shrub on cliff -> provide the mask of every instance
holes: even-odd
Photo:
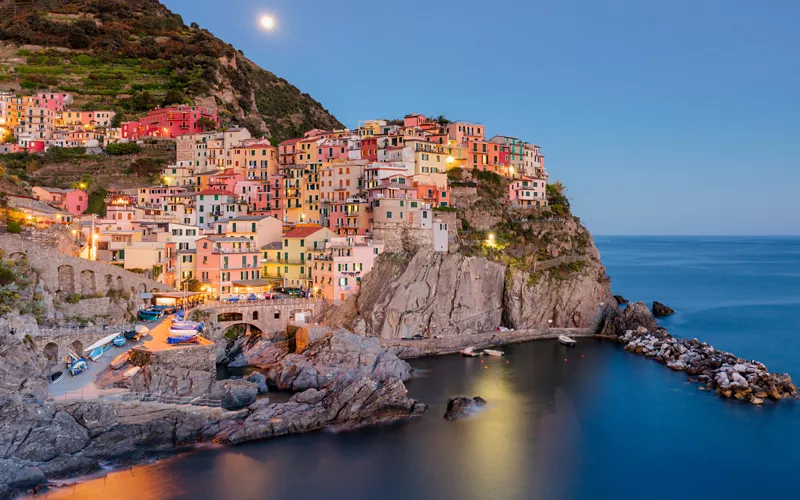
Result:
[[[113,143],[106,146],[105,151],[107,154],[114,155],[127,155],[139,153],[142,150],[138,143],[134,142],[129,142],[127,143]]]
[[[21,225],[19,221],[9,221],[7,227],[7,232],[9,233],[13,233],[17,234],[21,232]]]

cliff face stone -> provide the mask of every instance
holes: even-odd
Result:
[[[429,250],[420,250],[406,263],[391,254],[381,257],[378,264],[365,278],[358,301],[359,311],[365,323],[365,330],[372,335],[384,338],[401,338],[423,333],[426,329],[440,336],[451,336],[469,334],[492,330],[500,325],[503,311],[503,291],[506,274],[506,267],[479,257],[467,257],[456,254],[437,253]]]
[[[340,383],[344,380],[351,381],[358,377],[368,377],[380,383],[392,379],[405,381],[411,378],[410,365],[382,347],[378,339],[364,337],[342,330],[338,330],[328,337],[311,343],[303,353],[275,354],[277,360],[267,374],[267,381],[282,390],[291,390],[296,391],[325,388]]]
[[[25,339],[25,332],[37,328],[35,319],[30,316],[21,316],[16,313],[10,313],[0,318],[0,373],[0,401],[5,397],[12,396],[38,400],[44,400],[47,396],[47,379],[37,361],[36,354],[29,343]]]
[[[553,273],[544,273],[531,284],[527,273],[510,272],[504,294],[504,325],[516,329],[543,327],[549,326],[552,319],[552,327],[571,328],[583,328],[592,327],[598,324],[606,307],[617,307],[616,301],[611,294],[604,267],[597,259],[587,257],[580,272],[572,273],[567,277],[563,278]]]
[[[17,488],[30,487],[56,475],[85,473],[97,469],[99,461],[125,457],[135,460],[145,455],[205,442],[228,444],[320,429],[327,426],[357,427],[421,416],[426,406],[409,398],[402,382],[394,378],[381,383],[366,377],[357,377],[351,380],[341,380],[327,388],[300,393],[287,403],[272,404],[266,399],[260,400],[243,410],[232,412],[215,408],[166,406],[153,403],[129,403],[93,402],[36,404],[4,401],[0,408],[0,498],[6,498]]]
[[[355,331],[383,338],[403,338],[426,332],[441,337],[468,335],[495,330],[499,326],[522,329],[552,326],[564,328],[593,328],[598,326],[606,309],[619,309],[610,289],[610,283],[596,249],[590,241],[579,261],[570,268],[545,270],[532,275],[480,257],[471,257],[420,250],[406,263],[400,254],[381,256],[372,271],[365,277],[357,303],[359,318],[351,322]],[[519,255],[519,261],[526,260],[527,256]]]
[[[629,330],[635,331],[641,328],[649,332],[655,332],[657,328],[657,323],[652,313],[644,302],[637,302],[628,305],[623,311],[616,309],[607,309],[603,326],[600,334],[604,336],[617,337],[623,335]]]

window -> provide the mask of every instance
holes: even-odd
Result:
[[[392,212],[387,212],[387,219],[391,219],[392,217]]]

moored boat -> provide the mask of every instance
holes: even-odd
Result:
[[[488,355],[495,356],[503,356],[504,354],[504,352],[503,351],[488,349],[484,349],[484,351],[483,352]]]
[[[48,377],[49,381],[51,384],[55,384],[59,382],[63,379],[64,375],[63,371],[58,371],[53,373]]]
[[[139,335],[136,331],[137,330],[128,330],[124,332],[123,331],[123,336],[128,340],[137,340]]]
[[[115,357],[110,364],[111,370],[117,370],[121,368],[127,364],[129,360],[129,356],[130,356],[129,352],[124,352]]]
[[[193,330],[176,330],[170,329],[167,339],[168,344],[175,345],[179,344],[194,343],[199,343],[198,332]]]
[[[88,369],[88,364],[85,358],[79,358],[70,365],[68,369],[72,377],[74,377],[82,373]]]
[[[188,330],[203,331],[204,327],[204,323],[200,322],[188,321],[173,321],[172,326],[171,324],[171,329],[178,330]]]
[[[137,374],[141,369],[141,367],[136,366],[127,370],[123,373],[123,377],[128,378],[130,378]]]
[[[98,359],[102,356],[105,351],[104,347],[97,347],[90,352],[88,356],[91,361],[97,362]]]
[[[475,347],[467,347],[463,349],[460,352],[463,356],[472,357],[480,356],[482,354],[479,352],[475,351]]]
[[[118,347],[122,347],[125,345],[126,341],[126,337],[123,335],[119,335],[112,340],[113,344]]]
[[[577,343],[578,342],[573,339],[565,335],[561,335],[558,337],[558,341],[562,344],[571,347],[575,347]]]

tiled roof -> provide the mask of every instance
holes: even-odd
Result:
[[[284,238],[302,238],[307,237],[324,228],[321,226],[315,226],[307,226],[297,227],[288,232],[283,235]]]

